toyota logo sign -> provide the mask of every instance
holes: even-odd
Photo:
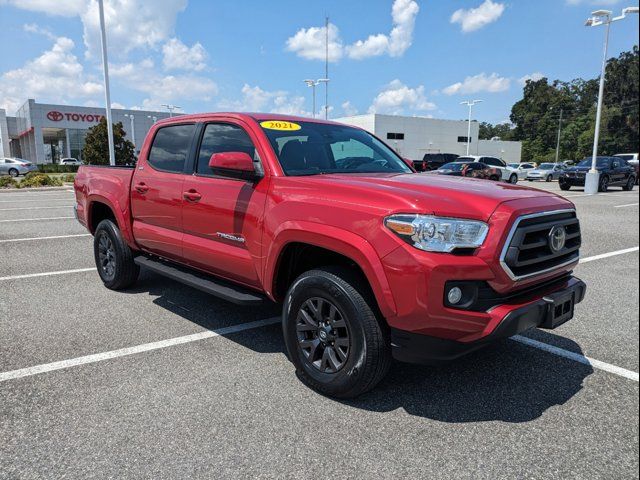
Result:
[[[553,253],[557,253],[561,251],[565,247],[566,241],[566,232],[565,228],[561,225],[555,225],[551,230],[548,237],[548,243],[550,248]]]
[[[58,111],[49,111],[46,116],[49,120],[57,122],[62,121],[64,117],[62,113]]]

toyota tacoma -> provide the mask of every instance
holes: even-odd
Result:
[[[117,291],[134,285],[141,267],[237,304],[250,305],[274,302],[282,304],[282,327],[287,353],[302,381],[321,393],[342,398],[354,397],[374,387],[386,375],[392,359],[429,365],[450,361],[490,343],[536,327],[552,329],[571,319],[586,290],[585,284],[571,274],[579,259],[581,232],[573,203],[558,195],[504,183],[415,173],[393,149],[367,131],[338,123],[269,114],[216,113],[179,116],[157,122],[148,132],[135,167],[81,166],[75,180],[76,218],[94,235],[94,254],[99,276],[106,287]]]

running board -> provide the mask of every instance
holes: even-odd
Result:
[[[134,260],[136,264],[159,274],[209,294],[239,305],[254,306],[263,304],[267,298],[248,289],[184,267],[165,261],[144,256],[137,256]]]

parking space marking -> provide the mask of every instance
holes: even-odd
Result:
[[[15,199],[7,200],[0,200],[0,203],[24,203],[28,202],[31,203],[35,202],[68,201],[73,199],[72,195],[67,197],[55,198],[45,198],[34,200],[36,199],[30,200],[32,199],[26,200],[21,199],[17,200]]]
[[[598,369],[638,382],[639,378],[638,372],[631,371],[608,363],[593,359],[577,353],[573,352],[526,337],[517,335],[510,338],[513,340],[531,347],[539,349],[555,355],[563,357],[592,367]]]
[[[0,240],[0,243],[10,243],[28,241],[48,240],[53,239],[60,239],[67,238],[82,237],[91,236],[91,234],[87,233],[85,234],[80,234],[60,235],[54,236],[36,237],[9,239]]]
[[[618,205],[614,206],[614,208],[621,208],[637,206],[640,204],[638,203],[634,203],[630,204]]]
[[[588,194],[566,195],[561,195],[565,198],[591,197],[598,196],[602,198],[628,196],[632,195],[638,192],[631,192],[609,193],[601,193],[603,192],[596,194]]]
[[[19,279],[32,278],[49,276],[62,275],[66,274],[86,272],[91,271],[95,271],[97,267],[93,267],[89,268],[76,269],[68,270],[47,272],[28,274],[0,277],[0,281],[18,280]]]
[[[209,338],[223,336],[247,330],[254,329],[275,324],[281,321],[280,317],[273,317],[268,319],[260,320],[203,332],[168,339],[110,351],[35,366],[6,372],[0,373],[0,382],[31,376],[39,374],[107,360],[165,348],[169,347],[198,341]]]
[[[611,257],[624,254],[639,251],[640,247],[633,247],[631,248],[625,249],[606,253],[589,257],[584,258],[579,261],[580,264]]]
[[[0,208],[0,211],[8,211],[29,210],[54,209],[71,208],[74,206],[72,205],[61,205],[59,206],[52,206],[30,207],[26,207],[4,208]]]
[[[21,222],[26,221],[24,222],[33,221],[41,221],[54,220],[71,219],[75,219],[75,217],[71,216],[67,216],[63,217],[54,217],[36,218],[18,219],[0,220],[0,223]]]

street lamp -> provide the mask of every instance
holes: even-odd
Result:
[[[106,111],[106,118],[108,138],[109,162],[111,166],[115,166],[115,155],[111,107],[108,66],[106,33],[103,0],[98,0],[99,16],[99,20],[101,32],[101,41],[104,79]]]
[[[133,143],[134,147],[136,146],[135,134],[134,123],[134,115],[132,114],[124,114],[125,117],[129,118],[130,122],[130,127],[132,143]]]
[[[313,106],[313,110],[312,117],[315,118],[316,114],[316,88],[319,84],[324,83],[328,83],[330,79],[326,78],[323,78],[315,80],[309,79],[302,80],[307,86],[312,88]]]
[[[155,116],[148,115],[147,118],[152,120],[154,124],[155,123],[157,122],[157,117]]]
[[[467,146],[466,151],[466,155],[469,155],[470,151],[471,134],[471,130],[472,110],[473,106],[479,103],[483,102],[483,100],[474,100],[472,101],[464,101],[459,103],[462,105],[467,105],[469,108],[468,125]]]
[[[182,107],[170,104],[161,104],[161,106],[166,107],[169,112],[170,119],[173,115],[173,111],[177,109],[181,109]]]
[[[599,88],[594,139],[592,157],[592,163],[590,171],[587,173],[585,181],[585,193],[590,194],[594,194],[598,193],[599,187],[599,173],[597,169],[597,159],[599,135],[600,131],[601,115],[605,78],[610,27],[613,22],[625,19],[628,13],[639,13],[639,7],[628,7],[622,10],[622,14],[617,17],[612,17],[612,12],[608,10],[599,10],[592,12],[592,16],[585,22],[585,26],[594,27],[606,25],[604,48]]]

